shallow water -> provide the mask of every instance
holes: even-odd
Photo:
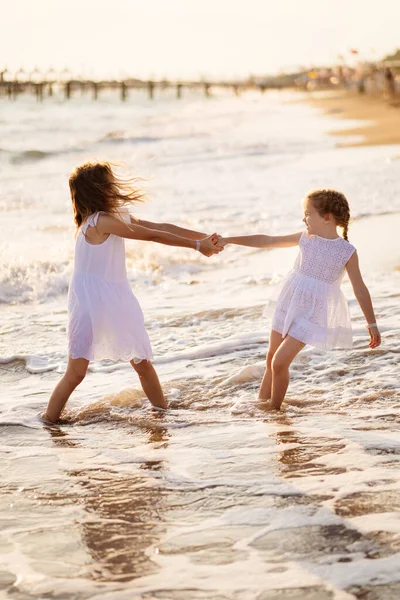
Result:
[[[248,95],[238,98],[220,95],[207,101],[193,95],[179,102],[165,96],[152,103],[136,97],[123,104],[105,95],[97,103],[76,99],[68,103],[49,102],[39,105],[26,99],[1,103],[0,204],[2,227],[0,278],[0,382],[1,474],[0,597],[22,600],[32,598],[121,599],[310,600],[341,599],[391,600],[400,597],[400,529],[398,323],[400,249],[396,243],[400,224],[399,147],[337,149],[325,132],[338,124],[285,94]],[[343,286],[353,316],[354,346],[351,351],[322,352],[307,347],[294,362],[287,406],[280,415],[265,413],[256,401],[268,340],[268,325],[261,315],[268,294],[293,264],[295,249],[267,251],[232,248],[209,260],[189,251],[136,242],[127,243],[128,276],[143,308],[159,374],[171,407],[166,414],[149,407],[129,366],[106,362],[90,364],[89,374],[69,402],[63,426],[44,426],[38,417],[66,363],[66,299],[73,249],[73,226],[66,182],[70,169],[89,157],[122,161],[147,178],[153,200],[137,210],[138,216],[220,233],[287,232],[302,230],[300,198],[313,186],[336,186],[348,195],[355,220],[350,229],[350,240],[358,248],[363,275],[372,295],[383,337],[382,347],[369,351],[364,321],[347,280]]]

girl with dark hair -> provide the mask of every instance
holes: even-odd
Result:
[[[43,418],[51,422],[57,421],[70,395],[84,378],[90,361],[105,359],[129,361],[139,376],[143,390],[152,404],[159,408],[168,408],[156,371],[152,364],[152,350],[144,324],[143,314],[129,284],[126,271],[124,238],[128,239],[149,241],[176,247],[192,248],[207,256],[219,253],[223,248],[218,242],[217,234],[209,235],[168,224],[154,223],[137,219],[127,211],[127,206],[143,200],[143,193],[135,187],[136,180],[117,178],[109,163],[85,163],[74,170],[69,179],[69,183],[75,221],[77,229],[73,274],[69,290],[68,304],[69,322],[69,357],[66,372],[53,391]]]

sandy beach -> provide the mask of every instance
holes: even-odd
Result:
[[[353,91],[339,90],[330,92],[316,92],[308,94],[307,101],[317,108],[333,117],[344,120],[343,129],[336,129],[329,133],[336,136],[363,136],[362,140],[338,142],[338,146],[343,147],[400,144],[400,107],[386,102],[381,97],[366,95],[360,95]],[[363,122],[356,126],[352,123],[346,126],[346,120],[359,120]]]

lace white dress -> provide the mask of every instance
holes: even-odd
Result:
[[[139,362],[144,359],[149,360],[153,358],[150,342],[144,324],[143,314],[139,304],[131,289],[127,276],[125,261],[125,239],[111,234],[103,243],[96,245],[89,243],[85,236],[88,226],[95,227],[100,213],[97,212],[89,216],[81,226],[76,239],[73,276],[70,284],[68,299],[69,325],[68,329],[69,345],[69,355],[73,358],[84,358],[88,360],[98,360],[107,359]],[[131,219],[129,214],[123,212],[120,217],[127,222]]]
[[[284,337],[288,334],[303,343],[323,349],[344,348],[352,348],[352,330],[347,300],[340,288],[346,264],[355,250],[354,246],[342,238],[328,239],[302,232],[299,242],[299,252],[293,270],[288,274],[276,299],[270,299],[264,311],[264,316],[272,316],[272,328]]]

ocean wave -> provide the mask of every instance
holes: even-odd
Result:
[[[170,280],[188,285],[196,285],[199,281],[199,274],[215,269],[215,262],[198,261],[198,255],[191,250],[170,248],[157,244],[131,244],[126,248],[126,263],[128,278],[132,286],[142,285],[146,287],[163,283]],[[0,265],[0,304],[23,304],[31,302],[44,302],[67,293],[73,266],[72,261],[53,262],[47,261],[35,261],[23,264],[14,261]],[[64,225],[53,224],[40,227],[44,231],[56,235],[62,230],[67,229]],[[0,212],[3,205],[0,200]],[[74,251],[71,246],[70,252]]]
[[[210,138],[209,134],[202,132],[194,132],[188,131],[180,133],[163,135],[155,136],[157,135],[133,135],[124,131],[110,131],[99,139],[98,143],[110,142],[115,144],[124,143],[128,144],[153,143],[171,140],[179,140],[199,138]]]
[[[67,147],[59,149],[44,151],[46,150],[32,149],[24,150],[19,152],[11,151],[13,150],[0,149],[0,154],[3,153],[7,155],[11,164],[16,165],[31,164],[42,161],[45,159],[77,152],[78,153],[83,151],[83,147]]]
[[[50,355],[20,354],[16,354],[6,357],[0,357],[0,365],[4,366],[3,370],[6,374],[8,370],[14,372],[16,370],[25,371],[31,374],[39,374],[52,371],[58,369],[61,365],[62,360],[60,356]]]
[[[259,304],[246,307],[224,308],[210,309],[179,316],[167,317],[163,319],[162,323],[156,325],[159,328],[169,328],[186,327],[198,322],[203,321],[209,323],[215,321],[225,322],[236,318],[245,319],[253,319],[259,317],[262,311],[264,305]]]
[[[0,267],[0,304],[24,304],[32,302],[45,302],[50,299],[67,294],[73,266],[71,261],[61,262],[49,262],[35,261],[28,264],[5,264]],[[146,287],[156,285],[172,279],[177,282],[183,282],[188,285],[198,284],[197,273],[210,269],[212,265],[196,262],[198,256],[193,256],[194,253],[186,250],[181,251],[169,252],[163,248],[156,248],[149,245],[146,247],[136,247],[132,250],[128,249],[126,262],[129,280],[132,286],[139,283]],[[43,230],[59,232],[60,226],[49,226]]]
[[[199,360],[236,353],[246,350],[264,346],[268,338],[265,332],[252,332],[250,333],[238,334],[230,336],[222,342],[209,343],[200,345],[180,352],[171,352],[155,359],[153,364],[158,365],[167,364],[179,361],[190,360]],[[24,369],[30,373],[35,374],[42,373],[60,368],[66,361],[66,356],[55,354],[39,354],[21,353],[0,358],[0,364],[4,365],[14,369],[18,362],[22,365]],[[105,361],[92,362],[89,367],[89,371],[103,373],[112,372],[129,367],[128,363]]]
[[[5,265],[0,272],[0,304],[18,304],[32,302],[43,302],[51,298],[67,293],[68,289],[70,274],[70,263],[64,263],[58,264],[47,262],[35,262],[26,266],[12,265]]]
[[[26,150],[18,153],[14,153],[10,159],[12,164],[21,164],[41,161],[49,156],[56,154],[55,152],[48,152],[34,149],[32,150]]]
[[[377,217],[389,216],[391,215],[395,216],[400,214],[398,210],[387,210],[379,211],[380,210],[373,212],[361,212],[357,214],[353,217],[350,219],[354,222]]]
[[[160,141],[166,138],[154,136],[132,136],[122,131],[113,131],[108,133],[102,137],[97,141],[100,143],[104,142],[113,143],[129,143],[134,144],[147,143],[151,143]]]
[[[184,351],[169,354],[164,357],[155,360],[155,364],[161,364],[174,362],[182,360],[188,360],[205,359],[213,357],[226,355],[264,346],[268,340],[268,332],[263,331],[259,331],[233,335],[226,338],[223,342],[210,343],[204,344]]]

